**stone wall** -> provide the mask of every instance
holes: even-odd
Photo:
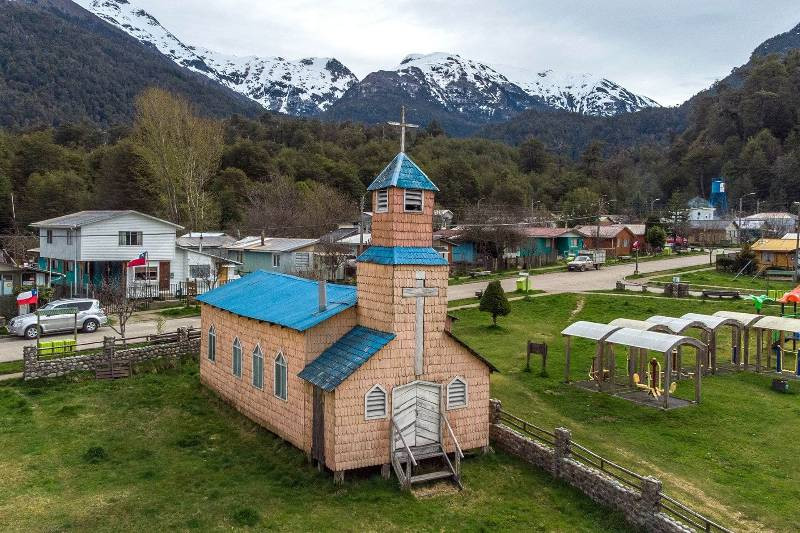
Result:
[[[105,337],[102,351],[90,354],[40,360],[36,346],[27,346],[23,348],[23,359],[24,363],[23,376],[25,380],[62,376],[73,372],[86,371],[93,371],[99,365],[104,365],[109,362],[109,358],[113,356],[113,361],[122,363],[129,362],[133,364],[162,357],[176,357],[198,353],[200,348],[200,339],[189,339],[186,328],[179,328],[178,333],[178,340],[174,342],[127,349],[116,349],[114,337]]]
[[[569,430],[562,428],[555,429],[555,445],[550,446],[527,437],[502,424],[499,418],[500,401],[492,400],[492,422],[490,426],[490,440],[495,447],[539,467],[581,491],[594,501],[623,513],[630,523],[647,531],[657,533],[690,533],[693,529],[660,512],[659,507],[661,499],[661,482],[654,478],[648,477],[644,479],[640,490],[635,489],[598,470],[573,459],[570,452],[571,439]]]

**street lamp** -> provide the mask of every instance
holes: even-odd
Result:
[[[652,214],[654,210],[654,206],[655,202],[662,200],[660,198],[656,198],[650,201],[650,213]]]
[[[741,226],[742,218],[743,200],[745,197],[757,194],[754,192],[750,192],[745,194],[739,198],[739,219],[738,223],[739,227],[739,241],[741,245],[742,239],[742,235]]]

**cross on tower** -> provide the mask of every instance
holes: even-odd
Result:
[[[423,371],[424,339],[424,301],[426,297],[438,296],[438,288],[432,287],[425,287],[425,271],[417,271],[415,274],[415,287],[403,288],[402,295],[405,298],[416,298],[415,323],[415,362],[414,366],[416,375],[421,375]]]
[[[418,128],[419,125],[408,123],[405,122],[405,107],[401,106],[401,122],[395,122],[391,121],[386,123],[393,126],[399,126],[401,130],[401,152],[404,152],[405,144],[405,128]]]

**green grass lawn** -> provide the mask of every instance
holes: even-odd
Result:
[[[416,496],[400,491],[395,480],[383,481],[375,469],[348,475],[343,486],[334,486],[330,473],[321,473],[307,464],[303,453],[243,418],[199,384],[196,363],[184,363],[182,370],[163,370],[113,382],[78,376],[37,382],[0,383],[0,514],[3,531],[231,530],[248,527],[261,530],[302,531],[629,531],[621,516],[599,507],[581,494],[539,470],[502,453],[467,458],[463,463],[464,492],[432,490]]]
[[[765,291],[769,289],[780,290],[790,290],[796,286],[792,281],[773,280],[766,280],[762,278],[752,279],[752,275],[742,275],[735,279],[735,274],[723,272],[718,272],[714,270],[697,272],[680,275],[682,282],[688,283],[694,286],[714,286]],[[667,276],[652,278],[656,281],[667,282],[672,282],[672,276]]]
[[[158,311],[159,315],[170,318],[188,317],[195,316],[200,316],[200,308],[198,304],[193,306],[184,306],[168,308]]]
[[[499,319],[500,328],[491,328],[491,317],[472,308],[453,312],[461,319],[454,324],[456,334],[494,362],[502,371],[492,376],[492,395],[502,400],[505,409],[549,430],[560,425],[570,428],[576,441],[643,474],[652,474],[663,480],[666,492],[736,530],[797,530],[796,502],[800,496],[800,463],[794,460],[800,453],[800,383],[792,382],[793,394],[785,395],[770,391],[771,376],[748,373],[734,373],[703,379],[702,405],[665,412],[563,384],[563,342],[559,332],[572,320],[607,322],[618,317],[643,319],[655,314],[679,316],[687,312],[711,313],[723,309],[751,312],[750,302],[683,300],[661,298],[563,294],[512,302],[513,314]],[[539,377],[540,360],[534,358],[532,373],[523,372],[527,339],[549,343],[548,378]],[[586,380],[594,344],[578,340],[573,351],[572,380]],[[729,335],[721,334],[718,361],[729,360]],[[682,381],[676,395],[691,398],[693,389],[690,381]],[[625,359],[618,349],[618,368],[624,368]]]
[[[17,360],[19,361],[0,362],[0,375],[18,373],[23,371],[23,360]]]

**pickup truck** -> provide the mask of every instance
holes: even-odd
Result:
[[[591,268],[598,269],[605,261],[605,250],[599,251],[583,251],[571,261],[567,265],[568,271],[585,271]]]

